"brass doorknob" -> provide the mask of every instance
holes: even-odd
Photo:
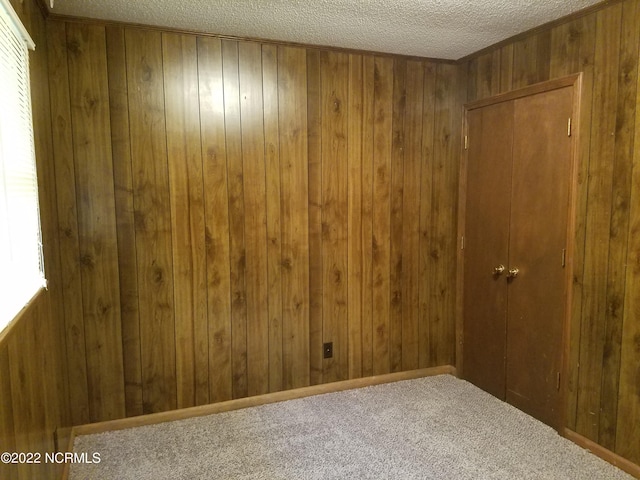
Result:
[[[519,273],[519,269],[517,268],[512,268],[508,270],[507,278],[512,279],[510,278],[515,278]]]
[[[501,275],[505,270],[505,266],[501,264],[495,267],[494,266],[493,274],[496,275]]]

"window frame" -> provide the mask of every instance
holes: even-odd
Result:
[[[9,0],[0,0],[0,27],[4,45],[0,46],[4,50],[6,62],[1,73],[8,74],[6,78],[0,78],[0,82],[11,88],[5,93],[2,101],[4,105],[12,104],[10,120],[0,120],[0,128],[4,128],[5,145],[0,144],[0,181],[1,206],[5,209],[2,217],[6,223],[0,226],[5,236],[4,244],[9,247],[18,245],[25,238],[31,250],[27,257],[20,256],[15,263],[10,261],[13,254],[5,254],[3,262],[4,278],[0,278],[0,285],[8,286],[15,277],[22,277],[23,285],[15,290],[20,293],[14,303],[0,308],[0,339],[4,338],[29,305],[33,303],[46,286],[42,241],[42,234],[36,160],[30,73],[30,50],[35,50],[35,43],[22,23]],[[18,236],[18,241],[10,234],[12,225],[11,216],[15,219],[16,211],[21,212],[24,207],[31,220]],[[12,185],[15,191],[27,194],[24,204],[16,206],[16,197],[8,194],[8,185]],[[6,160],[9,156],[4,154],[8,151],[14,152],[13,147],[20,153],[21,162],[11,163]],[[12,136],[6,134],[15,127],[20,133],[21,143],[15,144]],[[5,292],[0,292],[0,297],[8,298],[14,294],[14,289],[5,288]],[[17,177],[11,175],[10,179],[19,183],[5,182],[6,174],[10,172],[19,172]],[[2,109],[0,115],[10,115]],[[14,113],[19,113],[19,119],[15,120]],[[26,265],[25,271],[22,275],[20,269]],[[21,181],[26,181],[23,192]],[[2,140],[2,131],[0,131],[0,143]],[[12,138],[8,143],[5,138]],[[6,127],[11,122],[11,128]]]

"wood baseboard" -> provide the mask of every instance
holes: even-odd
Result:
[[[640,479],[640,466],[626,459],[604,447],[569,429],[565,428],[564,431],[564,436],[578,445],[588,450],[595,455],[628,473],[636,478]]]
[[[330,393],[376,385],[437,375],[446,374],[456,375],[456,368],[448,365],[438,367],[428,368],[361,378],[311,386],[211,404],[133,417],[77,426],[73,427],[71,434],[71,440],[78,436],[137,427],[207,415],[262,405],[321,394]]]

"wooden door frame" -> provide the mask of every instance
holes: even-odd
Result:
[[[539,83],[488,98],[467,103],[464,106],[462,132],[462,140],[458,203],[456,301],[456,370],[458,376],[463,377],[463,356],[464,352],[463,337],[464,313],[463,309],[464,265],[464,241],[466,210],[467,172],[468,150],[466,146],[468,130],[467,117],[469,111],[499,103],[567,87],[573,87],[573,103],[571,131],[572,138],[570,160],[569,205],[567,216],[567,244],[565,272],[565,315],[563,328],[560,394],[561,401],[560,410],[560,424],[559,433],[563,436],[566,427],[568,400],[568,381],[571,338],[571,329],[575,241],[577,206],[577,193],[579,165],[582,157],[580,135],[580,126],[582,95],[582,73],[578,73],[556,79]]]

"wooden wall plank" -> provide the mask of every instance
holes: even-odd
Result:
[[[56,197],[58,209],[58,229],[62,283],[61,287],[64,309],[64,324],[66,336],[66,357],[69,379],[70,395],[77,407],[71,410],[71,418],[74,423],[86,423],[90,422],[84,323],[82,296],[82,284],[79,261],[78,215],[75,179],[75,170],[73,148],[73,132],[71,115],[67,53],[66,28],[65,23],[52,21],[48,24],[47,31],[51,46],[49,50],[49,68],[50,96],[52,120],[53,154],[55,169]]]
[[[85,333],[90,419],[94,421],[121,418],[124,414],[124,392],[117,239],[112,160],[105,27],[78,25],[67,26],[67,37],[70,92],[76,189],[78,208],[78,229]]]
[[[238,42],[222,40],[223,81],[227,162],[228,174],[230,256],[231,292],[231,313],[232,375],[233,399],[248,396],[247,359],[247,315],[245,267],[246,261],[244,217],[245,213],[244,196],[244,187],[240,109]]]
[[[206,254],[209,367],[209,401],[214,402],[232,399],[231,332],[231,287],[227,156],[226,151],[224,98],[223,91],[222,48],[220,39],[199,37],[197,42],[198,54],[201,147],[203,158],[203,171]]]
[[[513,44],[513,69],[512,88],[520,88],[540,82],[544,81],[549,79],[551,56],[551,30],[546,30],[529,36]]]
[[[138,275],[136,257],[133,174],[132,170],[128,96],[124,28],[120,26],[111,26],[106,28],[108,74],[109,78],[109,94],[115,194],[116,224],[118,240],[118,263],[120,294],[125,395],[125,410],[127,416],[141,415],[143,411],[142,398],[142,369],[140,353],[140,321],[138,305]]]
[[[39,337],[41,333],[40,326],[36,324],[36,319],[45,317],[45,312],[48,307],[48,297],[41,297],[36,300],[34,307],[34,314],[26,324],[23,339],[18,345],[16,341],[16,347],[12,356],[16,357],[23,348],[32,353],[24,364],[25,368],[26,395],[20,401],[29,404],[30,411],[27,417],[30,424],[29,431],[30,444],[36,447],[36,451],[44,451],[47,443],[45,427],[46,415],[44,396],[37,393],[45,383],[45,377],[47,370],[42,368],[43,353],[44,349],[38,352]],[[16,404],[13,409],[16,410]]]
[[[279,103],[278,90],[278,56],[277,47],[273,45],[262,45],[262,60],[264,121],[266,181],[266,198],[267,258],[269,331],[269,392],[281,391],[283,387],[283,371],[282,348],[283,342],[282,319],[282,237],[281,208],[280,201],[281,197],[279,125],[278,107]]]
[[[514,55],[514,44],[510,44],[503,46],[500,50],[500,93],[507,92],[514,88],[513,83]]]
[[[422,199],[420,192],[422,171],[422,152],[424,76],[424,63],[410,60],[407,64],[406,95],[404,168],[403,175],[403,237],[402,241],[403,263],[402,290],[402,359],[401,370],[419,369],[419,330],[420,240],[420,206]]]
[[[266,203],[266,171],[264,153],[264,118],[262,84],[262,52],[260,44],[252,42],[239,42],[239,69],[243,170],[245,218],[245,260],[247,303],[247,359],[248,395],[269,393],[269,336],[267,258]]]
[[[496,95],[500,93],[501,85],[501,80],[500,75],[502,68],[502,54],[501,50],[496,49],[492,54],[491,65],[491,85],[489,89],[491,96]]]
[[[347,278],[348,292],[347,309],[348,324],[347,341],[348,363],[348,378],[358,378],[362,376],[362,323],[363,319],[362,308],[363,263],[362,250],[362,179],[363,83],[363,59],[361,55],[349,55],[348,113],[347,164],[348,200],[348,223],[347,227],[348,237],[347,267],[348,271]]]
[[[362,305],[361,309],[362,327],[362,376],[373,376],[373,263],[372,259],[373,215],[373,183],[374,173],[373,168],[374,146],[374,104],[375,82],[375,57],[366,55],[363,59],[362,125],[361,194],[362,282]]]
[[[51,385],[50,380],[52,376],[48,374],[46,351],[50,351],[48,341],[52,338],[47,328],[48,322],[38,324],[37,320],[50,317],[50,296],[41,296],[35,300],[33,314],[25,326],[24,335],[21,342],[17,346],[15,354],[19,355],[23,349],[31,353],[28,362],[24,362],[27,367],[25,381],[29,384],[27,396],[22,398],[20,402],[29,404],[30,412],[28,416],[30,423],[29,435],[31,448],[35,451],[43,453],[54,450],[53,433],[56,427],[48,428],[47,419],[52,401],[46,401],[44,395],[40,394],[41,391],[50,391]],[[50,470],[51,465],[46,465],[45,461],[45,471]],[[29,469],[34,477],[33,467],[29,464]],[[17,450],[21,452],[31,451],[29,450]]]
[[[309,310],[310,360],[310,385],[316,385],[323,382],[323,327],[322,323],[323,313],[323,257],[316,252],[322,252],[322,159],[321,128],[322,118],[321,101],[320,54],[319,50],[309,49],[307,53],[307,100],[308,152],[309,194],[308,198],[309,232],[309,249],[310,253],[309,264],[309,287],[310,301]]]
[[[174,295],[177,403],[178,409],[209,403],[208,375],[208,347],[205,232],[203,173],[201,150],[198,80],[198,64],[196,38],[192,36],[163,33],[162,37],[165,110],[170,202],[171,210],[172,257],[174,269]]]
[[[492,86],[495,81],[493,77],[493,52],[488,52],[477,58],[478,62],[477,94],[478,99],[491,96]],[[499,77],[498,82],[499,84]]]
[[[321,141],[322,155],[322,243],[323,269],[323,342],[333,342],[333,357],[324,359],[323,382],[346,380],[348,375],[347,330],[348,315],[347,304],[348,300],[347,257],[347,167],[348,91],[348,78],[349,58],[347,54],[322,51],[320,55],[321,61],[321,97],[322,119]]]
[[[456,261],[457,200],[458,174],[460,148],[461,102],[462,93],[459,66],[439,64],[436,70],[436,90],[434,138],[434,159],[432,183],[432,214],[431,259],[430,270],[433,274],[431,286],[430,308],[430,347],[431,361],[433,365],[453,364],[455,357],[454,347],[455,337],[455,305],[456,285],[455,276],[451,275],[451,267]]]
[[[549,80],[550,76],[551,52],[551,37],[552,31],[547,29],[540,32],[536,35],[537,39],[536,44],[536,82],[540,82]]]
[[[467,66],[467,75],[469,79],[467,87],[467,92],[466,101],[469,102],[474,101],[478,99],[478,92],[480,79],[479,78],[479,65],[480,57],[476,57],[469,60]]]
[[[419,354],[419,368],[425,368],[432,365],[430,351],[431,340],[430,323],[430,312],[432,281],[431,259],[432,245],[432,215],[433,175],[434,163],[435,103],[437,68],[436,64],[427,61],[424,66],[424,76],[422,118],[422,162],[420,180],[420,186],[419,231],[420,235],[419,256],[419,274],[421,280],[419,290],[419,326],[418,330]]]
[[[496,50],[492,52],[488,52],[477,58],[478,64],[476,99],[486,98],[499,93],[500,81],[500,50]],[[471,80],[469,84],[474,83]],[[467,100],[470,101],[469,97]]]
[[[622,4],[614,8],[598,11],[597,16],[594,89],[592,113],[593,121],[591,139],[588,191],[589,203],[587,212],[581,343],[578,400],[577,433],[597,442],[598,438],[604,343],[606,308],[606,292],[611,216],[613,161],[615,144],[616,112],[618,83],[617,78],[619,56]]]
[[[311,255],[309,248],[309,207],[310,189],[307,135],[307,75],[306,52],[303,48],[279,47],[278,58],[279,131],[280,135],[282,205],[283,309],[283,385],[285,389],[310,385],[310,328],[309,324],[310,306],[310,276],[309,267]]]
[[[65,421],[63,410],[68,407],[69,397],[61,395],[65,391],[59,388],[58,382],[67,380],[61,377],[63,361],[58,330],[60,317],[56,315],[53,296],[47,294],[40,313],[41,318],[34,318],[33,340],[35,347],[34,352],[39,361],[37,366],[38,372],[42,375],[36,387],[42,392],[49,392],[39,395],[42,402],[42,410],[45,421],[39,425],[41,439],[40,448],[42,452],[52,452],[60,449],[57,437],[57,430],[68,424],[69,420]],[[50,478],[57,478],[61,469],[60,465],[45,462],[45,466],[43,469]],[[48,320],[42,322],[43,318]]]
[[[374,144],[373,166],[374,170],[373,185],[373,229],[372,238],[373,290],[373,375],[390,373],[389,341],[390,287],[390,206],[392,127],[393,83],[393,59],[376,57],[374,64]]]
[[[513,68],[512,89],[521,88],[536,83],[538,78],[537,68],[538,48],[538,35],[531,35],[513,44]]]
[[[125,38],[129,100],[130,134],[134,197],[134,210],[139,302],[143,397],[143,413],[152,413],[176,408],[175,314],[174,310],[169,179],[167,161],[161,33],[157,32],[126,28]]]
[[[402,335],[403,307],[402,291],[403,281],[403,206],[404,198],[403,189],[404,171],[405,137],[406,87],[407,62],[403,59],[394,59],[393,66],[393,96],[392,119],[392,137],[390,193],[390,276],[389,280],[390,293],[389,328],[389,352],[390,372],[399,372],[402,365]]]

